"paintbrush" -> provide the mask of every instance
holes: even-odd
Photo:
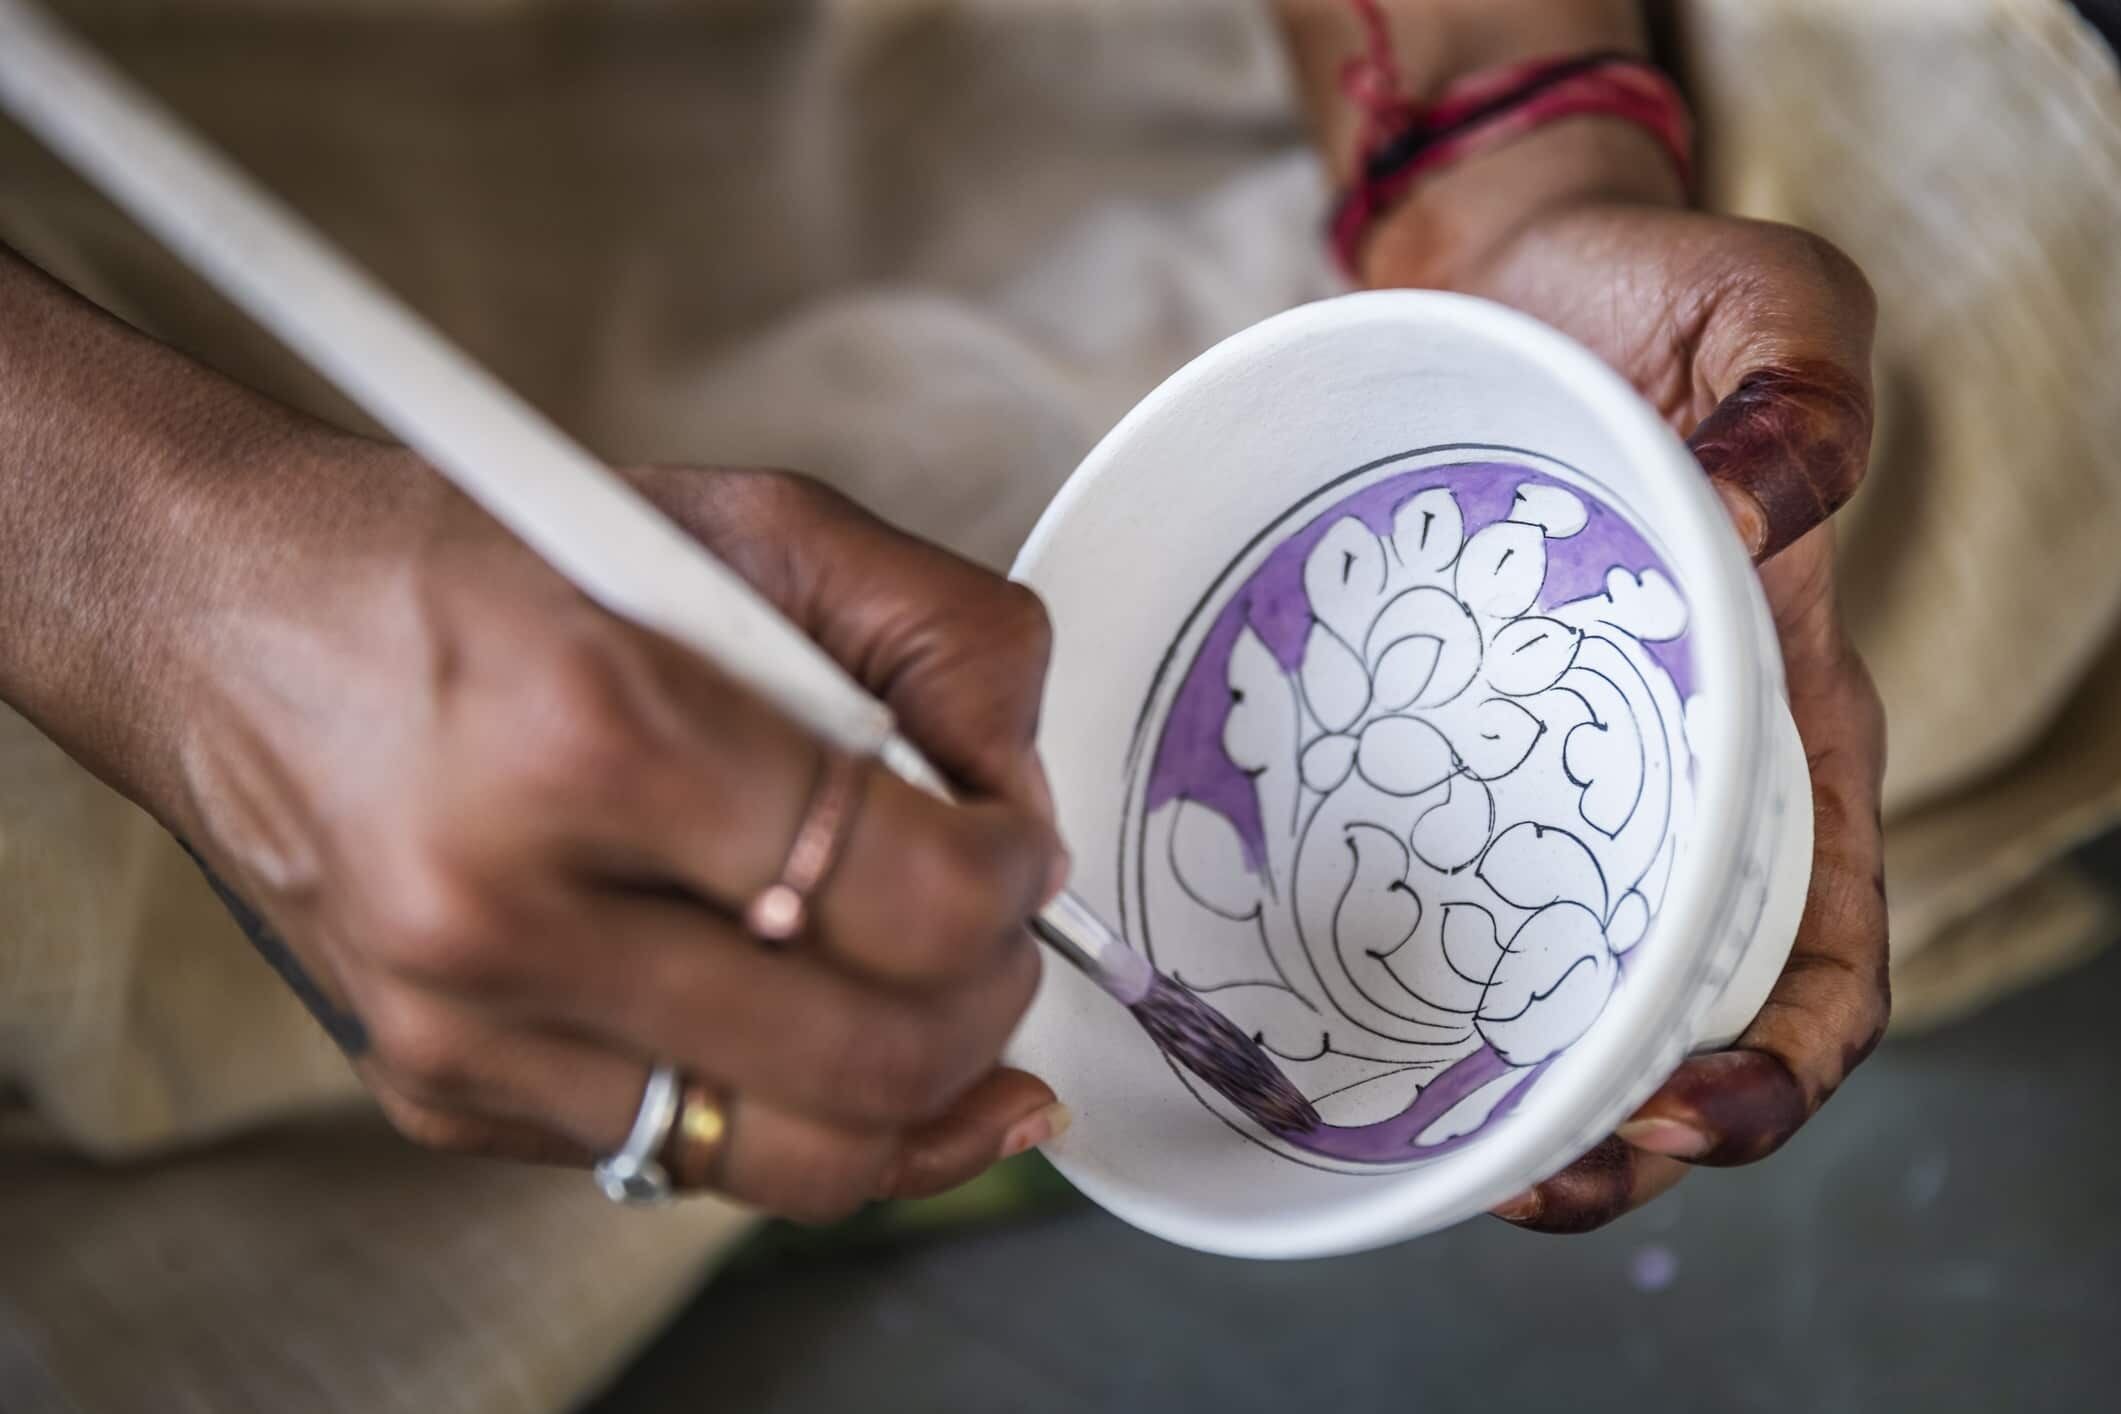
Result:
[[[891,714],[799,629],[628,485],[452,345],[117,72],[24,0],[0,0],[0,105],[130,213],[152,234],[604,608],[691,647],[842,750],[874,754],[902,777],[947,798],[944,778],[893,727]],[[1320,1116],[1257,1043],[1196,995],[1164,976],[1073,896],[1063,894],[1030,923],[1034,934],[1128,1008],[1161,1051],[1271,1132],[1292,1135],[1318,1127]]]

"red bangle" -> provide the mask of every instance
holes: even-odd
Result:
[[[1330,247],[1345,273],[1356,279],[1362,247],[1376,221],[1424,175],[1561,118],[1595,114],[1622,118],[1646,128],[1665,150],[1686,186],[1692,183],[1692,121],[1684,100],[1671,78],[1644,58],[1622,54],[1597,54],[1536,61],[1480,72],[1456,82],[1433,104],[1425,105],[1399,97],[1397,74],[1375,0],[1356,0],[1371,30],[1370,53],[1348,65],[1342,83],[1365,117],[1356,182],[1338,203],[1330,225]]]

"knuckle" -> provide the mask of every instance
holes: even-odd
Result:
[[[1042,976],[1043,958],[1038,948],[1026,938],[1014,953],[995,1015],[999,1025],[995,1048],[998,1054],[1001,1045],[1015,1032],[1034,1001]]]
[[[1860,318],[1867,323],[1875,317],[1877,305],[1875,292],[1867,275],[1856,261],[1836,244],[1815,232],[1799,228],[1790,228],[1792,244],[1804,261],[1816,271],[1819,279],[1832,293],[1847,317]]]
[[[1855,1012],[1841,1059],[1841,1074],[1844,1079],[1866,1061],[1883,1041],[1889,1027],[1891,1012],[1890,983],[1866,991],[1854,1008]]]
[[[1042,666],[1049,656],[1053,638],[1051,618],[1041,597],[1025,585],[1013,580],[1004,580],[999,602],[1008,642],[1029,660]]]
[[[633,685],[645,675],[644,649],[619,634],[593,630],[569,636],[554,646],[529,684],[521,756],[538,781],[572,794],[588,791],[628,794],[650,752],[651,742],[634,699]]]
[[[840,1222],[856,1213],[875,1196],[883,1167],[882,1159],[860,1143],[851,1141],[814,1155],[794,1173],[775,1206],[790,1220],[806,1225],[821,1226]]]
[[[767,469],[753,473],[751,492],[772,509],[786,514],[815,514],[853,504],[838,492],[812,477],[799,472],[783,469]]]
[[[392,1128],[402,1137],[421,1148],[452,1153],[480,1153],[485,1147],[476,1126],[461,1117],[419,1105],[398,1096],[381,1093],[378,1102]]]
[[[371,1014],[368,1024],[375,1057],[391,1077],[394,1087],[413,1097],[429,1100],[460,1095],[472,1086],[473,1058],[459,1022],[429,1006],[418,1002],[401,1002],[381,1007]]]
[[[881,1011],[862,1026],[847,1028],[837,1043],[833,1068],[838,1090],[855,1110],[876,1119],[894,1122],[929,1118],[945,1109],[953,1095],[954,1067],[936,1027],[907,1014]]]
[[[950,813],[937,828],[908,839],[908,897],[918,901],[919,925],[908,938],[938,961],[968,961],[989,956],[1000,941],[1009,921],[1010,907],[1003,895],[1016,868],[1001,830],[977,818],[981,812],[962,810]]]
[[[762,539],[767,543],[784,542],[788,528],[808,526],[844,513],[855,504],[839,493],[808,475],[784,469],[760,468],[728,473],[722,488],[724,522],[711,528],[706,538],[717,549],[727,548],[750,563]],[[746,535],[749,545],[729,545],[731,528],[768,529],[780,532],[769,536]]]
[[[433,863],[418,863],[398,871],[385,892],[373,947],[384,966],[402,975],[473,985],[492,980],[505,957],[480,892]]]

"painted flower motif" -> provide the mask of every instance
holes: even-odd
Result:
[[[1145,833],[1144,901],[1159,963],[1263,1038],[1334,1126],[1365,1126],[1403,1113],[1438,1075],[1483,1051],[1500,1060],[1499,1075],[1440,1117],[1423,1144],[1476,1130],[1530,1068],[1560,1054],[1596,1021],[1662,900],[1675,843],[1691,810],[1683,706],[1672,678],[1649,647],[1685,632],[1686,606],[1662,572],[1612,567],[1600,593],[1546,605],[1550,555],[1586,529],[1589,511],[1577,493],[1542,479],[1519,485],[1506,515],[1472,531],[1450,485],[1430,486],[1398,505],[1385,532],[1352,515],[1331,523],[1304,560],[1301,587],[1310,622],[1296,663],[1286,665],[1248,625],[1229,654],[1221,747],[1257,793],[1263,838],[1248,841],[1222,811],[1183,797],[1155,812]]]

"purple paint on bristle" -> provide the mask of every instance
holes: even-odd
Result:
[[[1157,972],[1144,996],[1129,1009],[1161,1050],[1271,1133],[1286,1138],[1308,1135],[1324,1126],[1319,1112],[1273,1062],[1262,1046],[1203,1000]]]

